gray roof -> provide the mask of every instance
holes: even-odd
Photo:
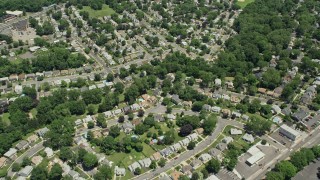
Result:
[[[42,137],[50,130],[46,127],[43,128],[36,131],[36,133],[41,137]]]
[[[212,156],[215,157],[217,157],[222,153],[219,149],[215,148],[211,148],[213,149],[210,149],[208,153]]]
[[[247,134],[247,133],[241,138],[244,139],[246,141],[250,142],[250,143],[254,142],[254,138],[251,134]]]
[[[298,111],[291,116],[297,121],[300,121],[306,118],[309,114],[309,113],[301,109],[301,110]]]
[[[21,176],[26,177],[28,177],[33,169],[33,167],[31,166],[28,166],[24,167],[24,168],[20,170],[18,174]]]
[[[141,168],[140,164],[138,162],[134,162],[134,163],[128,166],[129,170],[132,172],[136,171],[135,170],[135,169],[140,168]]]
[[[16,154],[17,150],[13,148],[10,148],[9,151],[7,151],[4,155],[5,157],[9,157],[9,158],[15,154]]]
[[[171,96],[172,100],[176,102],[174,103],[181,103],[181,99],[178,97],[180,96],[175,94]]]
[[[16,146],[17,149],[20,150],[22,149],[29,144],[26,140],[21,140]]]
[[[202,162],[198,159],[194,159],[191,163],[191,166],[196,167],[194,166],[199,166]]]
[[[221,143],[217,144],[216,148],[222,151],[226,149],[227,148],[227,144],[225,143]]]
[[[154,117],[155,122],[156,121],[160,121],[160,122],[165,120],[163,116],[159,114],[155,114]]]
[[[130,122],[126,122],[122,125],[123,129],[133,129],[134,127],[132,123]]]

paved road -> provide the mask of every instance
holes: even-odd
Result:
[[[177,159],[167,162],[165,166],[161,168],[157,168],[155,171],[147,173],[137,177],[132,178],[134,179],[150,179],[154,178],[160,174],[170,169],[184,161],[185,161],[203,150],[212,144],[214,141],[227,125],[232,125],[241,128],[243,128],[243,124],[240,123],[236,121],[227,120],[219,118],[217,124],[217,126],[212,134],[203,141],[196,146],[194,150],[188,151],[180,155]]]
[[[320,143],[320,132],[319,127],[312,132],[312,133],[303,140],[295,145],[290,149],[283,150],[281,154],[276,157],[270,162],[261,169],[259,170],[254,174],[253,174],[248,178],[246,179],[250,180],[259,179],[263,179],[263,178],[267,172],[273,168],[277,162],[287,159],[290,155],[290,154],[299,150],[300,148],[305,147],[309,148]]]
[[[21,164],[24,158],[27,157],[31,157],[35,155],[37,153],[44,148],[43,143],[43,141],[41,141],[41,142],[35,145],[29,149],[15,160],[14,163],[17,162],[15,163],[19,163]],[[13,177],[15,173],[16,172],[12,172],[12,169],[10,165],[10,168],[8,170],[8,176]]]

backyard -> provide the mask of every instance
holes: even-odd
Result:
[[[88,6],[84,6],[82,11],[86,11],[88,12],[90,17],[96,18],[105,16],[109,16],[115,13],[115,11],[108,6],[109,5],[104,4],[101,10],[95,10]]]
[[[242,7],[240,8],[243,8],[247,6],[249,4],[255,1],[253,0],[238,0],[237,4],[240,6]]]

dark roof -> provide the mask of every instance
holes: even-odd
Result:
[[[28,25],[28,21],[26,20],[22,20],[18,22],[13,24],[13,26],[12,24],[13,28],[17,30],[18,31],[25,31],[27,29]]]
[[[298,111],[293,114],[292,117],[294,119],[297,121],[301,121],[306,118],[309,114],[309,113],[301,109],[301,110]]]

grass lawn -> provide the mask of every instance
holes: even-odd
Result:
[[[9,118],[10,114],[8,113],[3,113],[2,118],[3,121],[6,125],[10,125],[10,122]]]
[[[37,114],[37,110],[38,109],[34,108],[30,111],[33,117],[34,118],[35,118]]]
[[[90,17],[96,18],[98,17],[109,16],[115,13],[115,11],[108,6],[109,5],[104,4],[101,10],[95,10],[88,6],[83,6],[83,10],[81,11],[86,11],[88,12]]]
[[[246,7],[247,5],[255,1],[256,0],[244,0],[240,1],[242,0],[238,0],[237,4],[242,8]]]
[[[134,150],[133,150],[129,153],[115,153],[108,157],[107,159],[115,163],[113,164],[122,167],[127,167],[133,163],[137,161],[145,158],[146,156],[142,154],[144,153],[137,152]]]
[[[236,140],[240,139],[242,135],[231,135],[230,132],[231,128],[240,129],[229,125],[227,126],[226,126],[223,133],[227,136],[231,136],[232,138]]]
[[[143,154],[147,157],[148,157],[152,156],[155,152],[150,146],[145,143],[141,144],[143,145]]]
[[[7,171],[9,167],[9,165],[7,165],[3,167],[0,169],[0,177],[5,177],[7,175]]]
[[[121,131],[119,136],[115,138],[118,140],[121,140],[127,136],[123,131]]]

